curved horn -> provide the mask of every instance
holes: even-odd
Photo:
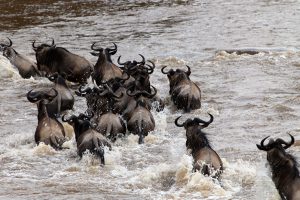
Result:
[[[148,68],[144,66],[145,69],[147,69],[147,73],[150,74],[152,74],[154,71],[155,65],[152,61],[148,60],[148,62],[149,62],[153,65],[151,66],[148,64],[145,65],[149,67],[150,68]]]
[[[128,88],[126,91],[126,94],[131,97],[135,97],[135,95],[139,92],[131,92],[130,89],[132,88]]]
[[[205,123],[208,125],[213,122],[214,118],[212,114],[208,113],[210,116],[210,120],[207,122]]]
[[[131,61],[127,61],[123,63],[120,62],[121,55],[119,56],[117,61],[119,65],[126,65]]]
[[[33,92],[33,89],[31,90],[27,93],[27,98],[30,102],[34,103],[40,100],[41,100],[42,97],[41,92]]]
[[[157,93],[157,89],[153,86],[151,84],[152,89],[153,87],[154,93],[152,94],[151,92],[151,94],[145,91],[143,91],[143,94],[146,93],[148,98],[153,98]]]
[[[187,65],[186,66],[188,69],[188,71],[186,72],[189,76],[191,73],[191,71],[189,66]]]
[[[142,54],[138,54],[141,56],[142,60],[142,61],[136,63],[140,64],[143,64],[144,66],[145,62],[145,58]]]
[[[52,40],[52,44],[51,45],[52,47],[56,45],[55,44],[53,37]]]
[[[213,115],[212,116],[209,112],[208,114],[210,115],[210,120],[206,122],[207,121],[202,120],[199,118],[194,118],[194,121],[198,123],[202,123],[203,124],[202,128],[208,127],[207,126],[211,123],[212,123],[214,118]]]
[[[102,48],[94,48],[94,45],[98,42],[94,42],[91,46],[91,49],[95,51],[102,51],[104,49]]]
[[[112,91],[111,87],[110,87],[106,84],[104,85],[107,90],[106,90],[99,94],[99,96],[103,96],[107,94],[108,93],[112,95],[113,97],[117,98],[121,98],[123,96],[123,92],[120,96],[118,96]]]
[[[32,46],[34,50],[37,49],[37,45],[36,47],[35,44],[36,40],[35,39],[32,43]]]
[[[7,45],[7,47],[11,47],[13,43],[12,43],[11,39],[7,37],[7,38],[9,41],[9,45]]]
[[[293,145],[295,141],[294,137],[290,134],[289,134],[291,138],[291,139],[290,143],[285,142],[284,140],[280,138],[275,141],[280,142],[278,143],[282,144],[286,145],[282,147],[285,149],[286,149]]]
[[[264,141],[271,136],[268,136],[266,137],[261,141],[260,145],[256,144],[257,148],[261,150],[267,151],[270,149],[268,148],[264,145]]]
[[[174,122],[176,126],[181,127],[185,126],[184,125],[184,123],[180,124],[179,125],[178,121],[181,116],[180,116],[176,118]]]
[[[162,66],[161,72],[164,74],[169,74],[170,70],[168,72],[164,72],[164,69],[168,66],[164,66],[163,68]]]
[[[105,48],[108,50],[110,55],[114,55],[117,51],[117,45],[113,42],[114,46],[114,49],[109,48]]]

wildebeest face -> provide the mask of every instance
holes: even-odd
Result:
[[[43,44],[34,49],[35,53],[36,51],[36,56],[37,60],[41,60],[41,59],[51,48],[55,48],[56,47],[45,44]]]
[[[47,66],[45,66],[45,65],[47,61],[45,59],[47,58],[47,54],[51,49],[55,49],[56,45],[55,44],[53,39],[51,45],[46,44],[42,44],[38,46],[35,46],[35,40],[32,44],[33,50],[34,50],[36,54],[36,58],[38,65],[39,66],[37,66],[39,70],[47,72],[51,72]]]
[[[3,56],[4,56],[10,60],[16,57],[16,53],[17,54],[15,50],[11,47],[5,47],[3,51]]]

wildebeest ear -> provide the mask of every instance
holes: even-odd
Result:
[[[91,52],[90,51],[91,55],[95,56],[99,56],[100,54],[101,53]]]

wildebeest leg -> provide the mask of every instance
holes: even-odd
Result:
[[[140,133],[139,134],[139,144],[143,144],[144,142],[144,135]]]
[[[101,165],[105,165],[104,152],[103,146],[104,148],[104,146],[102,142],[99,138],[94,137],[93,140],[94,145],[95,147],[93,151],[93,152],[96,156],[100,158],[101,164]]]
[[[95,149],[95,153],[97,157],[98,156],[100,159],[101,165],[105,165],[104,150],[103,148],[99,148]]]
[[[58,136],[52,135],[50,137],[50,142],[51,146],[52,146],[56,149],[62,149],[62,145],[64,141],[60,138],[56,137]]]

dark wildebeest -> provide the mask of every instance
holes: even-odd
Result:
[[[33,49],[36,54],[37,66],[39,70],[44,71],[49,74],[57,72],[61,75],[65,77],[68,81],[79,83],[86,83],[88,78],[89,78],[93,69],[91,63],[83,57],[74,54],[70,52],[66,49],[61,47],[56,47],[53,39],[51,45],[46,44],[42,44],[38,46],[35,46],[35,40],[32,44]]]
[[[126,132],[126,127],[120,115],[114,112],[115,102],[121,98],[124,94],[122,92],[118,97],[115,93],[111,87],[106,83],[102,85],[103,89],[103,91],[102,92],[98,94],[99,98],[99,107],[97,110],[96,123],[97,125],[95,129],[113,141],[115,141],[119,133],[124,135]],[[99,86],[95,85],[96,89]]]
[[[20,54],[11,47],[13,43],[12,42],[8,37],[9,43],[10,44],[0,44],[0,46],[3,51],[3,56],[5,56],[10,62],[13,65],[17,68],[21,77],[27,79],[31,77],[35,77],[42,76],[42,73],[37,69],[37,65],[35,63],[25,56],[21,54]]]
[[[53,148],[57,149],[61,149],[63,144],[65,140],[65,133],[63,125],[54,117],[50,116],[48,112],[46,107],[49,102],[53,101],[53,100],[58,94],[58,92],[54,89],[49,90],[51,91],[45,92],[33,92],[32,90],[27,93],[27,98],[30,102],[35,103],[37,103],[38,111],[38,124],[35,133],[35,141],[38,145],[41,141],[47,145],[51,145]]]
[[[69,110],[73,109],[74,101],[74,97],[71,91],[67,85],[64,78],[60,75],[57,73],[52,74],[54,75],[48,76],[48,79],[56,84],[54,87],[58,92],[58,94],[56,98],[57,108],[57,114],[60,114],[62,111]]]
[[[105,49],[101,48],[96,48],[94,47],[96,43],[96,42],[92,44],[91,49],[97,52],[92,52],[91,54],[95,56],[98,56],[98,59],[94,67],[93,78],[96,82],[97,85],[99,85],[103,82],[107,82],[113,79],[117,78],[121,78],[123,74],[122,70],[112,62],[111,57],[113,55],[117,52],[117,46],[114,42],[114,49],[108,48]]]
[[[74,128],[76,143],[77,141],[77,152],[80,157],[88,150],[91,153],[95,155],[100,158],[101,162],[101,164],[105,165],[104,152],[105,154],[104,149],[105,146],[109,147],[109,149],[111,149],[111,145],[107,140],[105,136],[93,129],[93,127],[90,121],[89,121],[92,116],[84,115],[85,114],[81,114],[77,117],[73,114],[69,119],[65,119],[65,116],[61,117],[63,122],[68,122]]]
[[[75,91],[75,94],[81,97],[85,97],[86,98],[86,102],[88,109],[94,113],[98,110],[98,105],[97,100],[98,102],[98,97],[97,92],[98,94],[98,89],[96,87],[90,88],[92,87],[86,87],[85,89],[83,85],[81,85],[78,90],[79,91]]]
[[[272,175],[272,179],[282,199],[291,200],[300,200],[300,182],[299,171],[297,167],[297,163],[295,158],[291,154],[287,154],[285,150],[289,148],[294,142],[294,137],[290,134],[291,140],[289,143],[280,138],[276,139],[277,140],[270,139],[267,145],[264,144],[264,142],[269,136],[265,138],[261,141],[260,145],[257,144],[258,149],[262,150],[267,152],[267,159],[269,164],[271,168]]]
[[[144,91],[150,93],[151,93],[150,75],[154,72],[155,65],[152,61],[148,60],[147,61],[151,64],[146,64],[145,59],[143,55],[139,54],[142,58],[142,61],[138,62],[134,60],[133,62],[129,61],[122,63],[120,62],[120,58],[119,56],[118,63],[118,64],[123,65],[124,71],[126,71],[128,75],[129,74],[132,79],[128,82],[125,85],[126,88],[130,89],[130,91]],[[162,99],[161,99],[157,96],[153,97],[155,98],[151,98],[151,103],[157,102],[156,111],[162,111],[164,108],[164,103]]]
[[[191,73],[190,67],[188,66],[187,65],[188,71],[185,71],[178,69],[175,71],[172,69],[167,72],[163,71],[166,67],[165,65],[161,70],[163,74],[167,74],[169,81],[171,98],[178,109],[184,109],[187,113],[191,110],[197,109],[201,107],[201,91],[199,87],[192,81],[191,81],[189,77]]]
[[[213,122],[213,117],[210,113],[210,120],[206,122],[198,118],[191,119],[187,119],[184,123],[180,124],[179,125],[178,121],[181,116],[176,118],[175,122],[176,126],[180,127],[184,127],[186,130],[186,138],[187,136],[186,145],[187,149],[191,149],[191,153],[193,157],[194,161],[193,170],[196,171],[201,171],[202,174],[207,175],[211,175],[214,177],[218,178],[221,173],[223,169],[223,165],[221,160],[219,156],[212,148],[208,139],[207,138],[206,133],[202,132],[202,129],[206,127]]]
[[[126,131],[126,127],[124,122],[121,118],[121,116],[112,112],[108,112],[99,116],[97,120],[97,126],[95,129],[102,134],[114,142],[117,138],[119,133],[120,134],[125,135]]]
[[[153,116],[151,112],[150,111],[151,106],[149,105],[150,101],[150,99],[154,97],[156,94],[156,90],[153,86],[154,92],[155,93],[151,94],[145,91],[136,92],[138,91],[136,91],[132,93],[131,94],[129,90],[127,90],[127,95],[136,97],[135,98],[136,104],[135,108],[127,113],[126,114],[125,118],[127,119],[127,126],[128,130],[134,134],[139,136],[139,144],[142,144],[144,141],[144,137],[148,135],[148,133],[154,130],[155,126],[155,121]]]
[[[135,81],[134,75],[138,67],[138,66],[142,66],[145,65],[145,59],[143,55],[139,54],[142,58],[142,61],[139,62],[135,60],[131,61],[127,61],[123,63],[122,64],[120,60],[121,56],[119,56],[117,61],[119,65],[121,65],[124,67],[120,67],[122,70],[127,72],[127,75],[128,73],[130,77],[129,78],[124,84],[125,87],[130,87],[130,84]]]

